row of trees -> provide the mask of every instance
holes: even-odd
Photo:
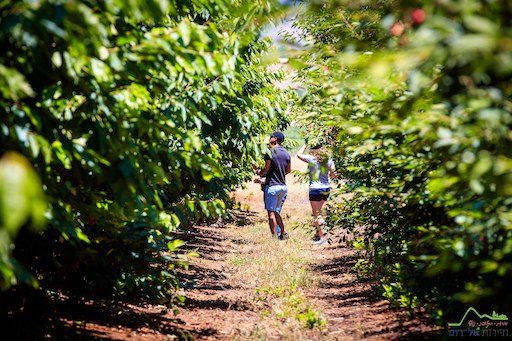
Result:
[[[42,287],[45,293],[55,289],[80,293],[86,286],[89,293],[145,296],[171,303],[178,285],[171,269],[186,262],[186,256],[179,251],[180,242],[171,238],[170,233],[181,225],[224,214],[230,190],[251,177],[250,165],[263,151],[260,136],[287,124],[283,114],[288,102],[287,95],[274,89],[273,82],[282,76],[280,71],[268,72],[261,63],[260,56],[269,46],[268,41],[258,39],[258,31],[277,9],[275,1],[165,0],[106,1],[102,0],[33,1],[15,0],[0,3],[0,288],[5,291],[14,286]]]
[[[305,5],[294,26],[312,48],[296,63],[307,91],[300,104],[310,136],[332,145],[338,167],[348,181],[341,191],[354,193],[353,199],[331,208],[330,223],[334,228],[362,231],[355,244],[367,253],[358,263],[359,271],[374,279],[385,296],[409,308],[426,307],[438,320],[458,318],[469,306],[480,307],[482,311],[507,311],[512,303],[512,298],[508,286],[512,279],[512,141],[511,137],[512,117],[512,46],[510,39],[512,32],[512,5],[506,1],[363,1],[328,0]]]
[[[264,70],[259,60],[269,43],[257,40],[258,30],[275,9],[273,1],[194,0],[190,1],[88,1],[38,2],[17,0],[0,4],[0,251],[0,286],[3,291],[20,284],[68,290],[88,288],[97,293],[143,295],[169,302],[178,286],[171,269],[187,259],[179,251],[180,241],[172,240],[168,234],[182,224],[223,214],[230,190],[250,177],[250,165],[262,151],[258,136],[287,125],[288,96],[271,85],[282,73]],[[512,5],[499,0],[433,1],[364,1],[327,0],[306,5],[294,24],[311,49],[293,61],[306,91],[295,107],[303,116],[309,139],[332,144],[338,167],[348,180],[343,190],[355,194],[352,200],[331,208],[330,226],[363,231],[356,243],[367,255],[357,264],[362,273],[376,279],[384,295],[410,308],[427,307],[439,321],[470,305],[487,310],[506,311],[512,300],[507,288],[512,268],[512,200],[511,96],[512,56]]]

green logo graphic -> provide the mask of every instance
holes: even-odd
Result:
[[[493,311],[492,315],[486,314],[480,314],[475,308],[470,307],[459,322],[454,322],[448,323],[448,335],[458,337],[508,337],[509,333],[508,326],[508,316],[504,314],[499,314]],[[473,316],[468,316],[471,312]]]
[[[469,313],[469,312],[473,311],[480,319],[486,318],[493,321],[508,321],[508,319],[507,315],[503,314],[497,314],[497,313],[493,311],[492,316],[487,314],[480,314],[475,308],[471,307],[469,308],[468,308],[466,312],[462,318],[460,322],[456,323],[457,322],[448,323],[448,327],[460,327],[466,318]]]

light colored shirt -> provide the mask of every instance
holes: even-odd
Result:
[[[307,160],[308,164],[309,176],[310,182],[309,187],[313,189],[323,189],[330,188],[329,176],[329,172],[333,165],[333,159],[328,159],[327,163],[323,165],[319,163],[315,157],[311,155],[305,155],[305,159]]]

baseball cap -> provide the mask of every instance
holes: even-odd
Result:
[[[284,137],[285,138],[283,133],[278,131],[273,132],[270,136],[273,137],[274,137],[280,142],[278,143],[282,143],[284,141]]]

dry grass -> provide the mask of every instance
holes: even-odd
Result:
[[[235,280],[240,287],[249,288],[259,288],[267,286],[280,287],[286,287],[293,283],[301,287],[306,287],[311,285],[311,281],[306,272],[312,252],[312,247],[303,230],[298,229],[292,232],[291,240],[281,241],[271,238],[266,222],[261,222],[246,229],[238,229],[233,232],[237,234],[236,238],[241,239],[245,239],[246,243],[238,245],[236,251],[228,261],[231,264],[238,267],[238,271],[231,280]]]
[[[291,280],[304,285],[309,285],[305,272],[313,250],[310,240],[310,229],[309,225],[311,210],[308,198],[308,183],[301,183],[292,173],[287,177],[288,195],[281,212],[285,226],[292,238],[286,241],[279,241],[272,239],[268,225],[266,213],[263,202],[263,193],[259,184],[249,183],[246,189],[239,190],[235,193],[235,197],[240,206],[259,213],[257,220],[254,225],[246,229],[233,229],[234,233],[239,234],[238,238],[247,239],[247,244],[241,244],[237,253],[230,261],[233,265],[240,266],[238,276],[243,286],[260,287],[264,284],[270,284],[276,286],[287,286]],[[292,156],[292,171],[305,171],[306,164]]]
[[[305,340],[310,339],[311,333],[321,333],[325,324],[324,320],[303,292],[318,285],[318,281],[309,270],[309,265],[313,258],[314,251],[309,238],[302,230],[298,229],[292,232],[292,239],[281,241],[270,238],[270,234],[266,222],[260,222],[248,228],[232,230],[238,239],[244,239],[246,243],[236,245],[235,249],[227,260],[228,264],[237,269],[230,275],[230,283],[237,287],[245,289],[253,295],[247,300],[251,302],[255,311],[259,311],[261,319],[254,322],[254,328],[239,335],[240,339],[263,340],[278,338],[288,340]],[[308,330],[307,319],[311,320]],[[280,335],[273,335],[277,330]]]
[[[227,260],[230,265],[236,268],[230,279],[233,284],[254,293],[251,299],[255,309],[261,313],[261,321],[255,323],[254,328],[239,335],[242,338],[259,339],[263,340],[276,337],[283,339],[296,340],[310,339],[312,335],[320,336],[325,326],[325,321],[304,294],[305,291],[318,285],[318,280],[309,272],[309,267],[314,258],[315,246],[311,245],[311,231],[308,227],[311,213],[308,197],[308,184],[299,182],[292,174],[287,176],[288,196],[281,213],[287,230],[291,236],[289,240],[281,241],[271,238],[266,215],[263,204],[263,195],[260,185],[251,183],[245,189],[237,191],[235,195],[240,206],[259,213],[257,221],[248,227],[232,229],[236,239],[246,241],[239,244]],[[294,157],[292,161],[292,170],[305,171],[307,165]],[[278,330],[281,335],[268,335],[273,331]]]

